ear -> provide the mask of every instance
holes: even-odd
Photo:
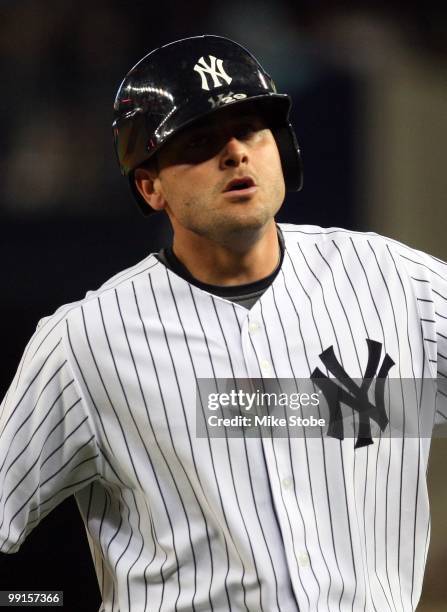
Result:
[[[160,181],[156,173],[153,169],[141,168],[137,168],[134,172],[134,176],[135,184],[139,192],[149,206],[151,206],[154,210],[159,211],[164,209],[166,203],[161,188]]]

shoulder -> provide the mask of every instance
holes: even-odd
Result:
[[[378,256],[384,256],[393,258],[407,268],[424,268],[430,273],[447,276],[447,263],[425,252],[412,247],[392,238],[384,236],[374,232],[358,231],[335,227],[326,228],[313,225],[297,225],[280,223],[279,226],[283,234],[286,246],[291,248],[298,244],[304,248],[308,245],[313,246],[326,243],[329,247],[349,242],[355,248],[368,248]]]
[[[321,242],[330,242],[336,240],[346,240],[362,242],[366,240],[370,240],[382,242],[388,239],[374,232],[359,231],[336,227],[329,227],[327,228],[314,225],[299,225],[284,223],[278,223],[286,242],[293,244],[299,241],[312,243]]]
[[[90,303],[100,300],[107,300],[109,296],[118,292],[127,292],[132,291],[132,287],[143,278],[147,280],[148,276],[154,273],[164,267],[159,261],[153,253],[133,266],[123,270],[116,274],[106,281],[97,289],[88,291],[84,297],[76,301],[62,305],[53,313],[44,317],[38,322],[36,335],[48,334],[53,330],[60,336],[69,320],[77,317],[84,308],[88,308]]]
[[[336,227],[322,227],[314,225],[305,225],[283,224],[279,224],[279,226],[284,237],[285,245],[291,254],[294,250],[315,250],[315,247],[327,249],[331,249],[344,244],[353,244],[357,246],[372,244],[379,248],[385,247],[386,238],[373,232],[367,232],[357,231]]]
[[[432,288],[444,295],[447,291],[447,263],[423,251],[407,245],[395,239],[372,232],[355,231],[336,227],[325,228],[311,225],[278,224],[284,237],[286,250],[292,261],[298,266],[303,262],[316,270],[322,260],[334,270],[340,265],[348,270],[350,275],[359,274],[359,264],[366,275],[378,275],[387,280],[394,278],[400,283],[405,279],[420,292],[421,287]]]

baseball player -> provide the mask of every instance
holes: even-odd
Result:
[[[101,592],[103,612],[183,611],[248,612],[409,612],[415,610],[421,593],[430,529],[426,473],[432,425],[447,418],[442,380],[447,376],[447,266],[442,261],[375,234],[312,226],[276,225],[274,219],[287,191],[301,189],[302,177],[299,148],[289,119],[290,97],[277,92],[271,77],[243,46],[218,36],[200,36],[177,41],[149,53],[124,78],[115,101],[114,136],[119,163],[143,212],[165,211],[174,230],[173,244],[110,279],[98,290],[42,319],[24,354],[0,411],[0,551],[14,553],[29,533],[61,500],[74,493],[85,524]],[[221,382],[227,381],[227,404],[239,381],[282,381],[312,380],[331,406],[326,392],[333,384],[358,421],[357,440],[338,419],[298,435],[249,435],[249,428],[220,426],[219,435],[212,435],[212,420],[206,420],[205,435],[198,435],[198,417],[211,406],[201,381],[207,382],[224,405]],[[438,381],[437,394],[428,400],[420,381]],[[375,383],[376,402],[364,400],[369,383]],[[374,440],[368,433],[373,416],[380,426]],[[343,377],[349,381],[349,391],[342,392]]]

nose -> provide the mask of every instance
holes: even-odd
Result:
[[[248,152],[245,144],[233,136],[229,139],[227,141],[221,153],[221,168],[224,169],[231,167],[237,167],[242,164],[248,162]]]

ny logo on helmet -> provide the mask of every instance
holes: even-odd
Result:
[[[225,71],[223,67],[223,60],[210,55],[209,56],[209,66],[202,55],[194,67],[194,70],[200,74],[201,78],[201,85],[202,89],[209,91],[210,89],[207,79],[206,74],[208,74],[212,77],[214,89],[223,85],[219,77],[228,84],[230,84],[232,80]]]

